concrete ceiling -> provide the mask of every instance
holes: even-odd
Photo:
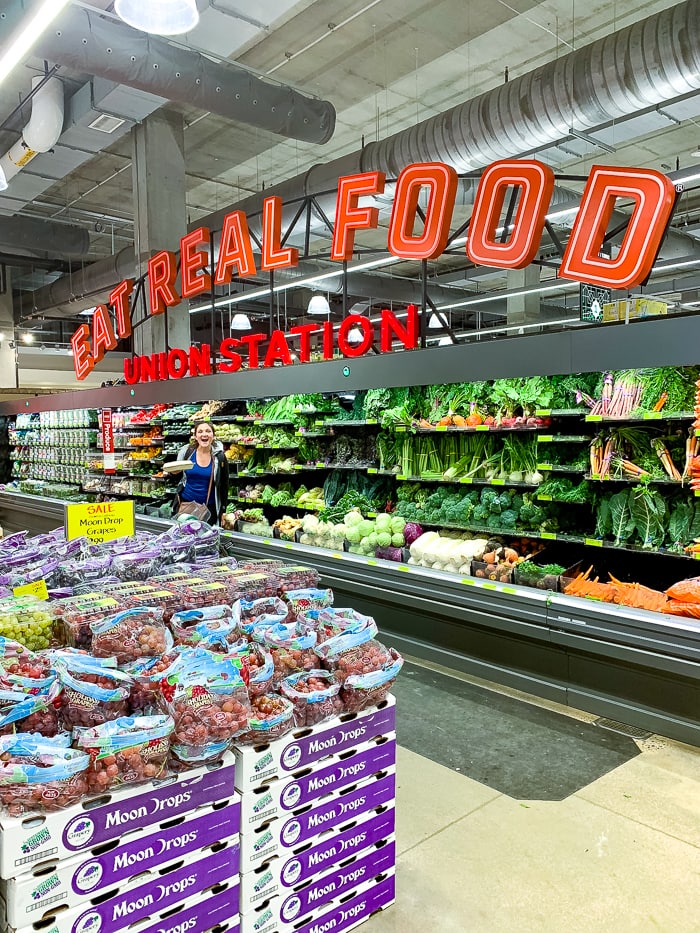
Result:
[[[390,135],[502,84],[618,29],[674,5],[673,0],[543,0],[261,0],[251,5],[239,0],[200,0],[201,22],[184,44],[237,62],[260,74],[333,102],[338,114],[333,140],[322,146],[290,140],[181,105],[186,127],[187,214],[191,223],[310,168]],[[130,134],[52,183],[21,210],[28,215],[83,225],[91,231],[91,251],[84,261],[96,260],[133,243],[134,224]],[[610,153],[591,143],[574,138],[536,154],[562,174],[585,177],[593,164],[642,165],[664,170],[686,169],[700,160],[690,154],[700,147],[700,97],[697,93],[676,106],[591,133],[616,148]],[[32,76],[44,68],[41,61],[30,58],[0,86],[0,153],[14,143],[25,118],[21,113],[6,120],[30,89]],[[450,272],[450,287],[487,290],[505,288],[504,275],[454,275],[465,264],[447,256],[441,263],[431,263],[431,275]],[[673,225],[697,237],[700,226],[700,179],[680,199]],[[45,155],[24,169],[25,181],[50,169],[52,155]],[[59,75],[69,89],[77,89],[89,77],[61,69]],[[28,275],[24,269],[23,288],[32,289],[41,281],[41,275]],[[362,246],[379,246],[382,232],[362,239]],[[112,12],[109,0],[79,4]],[[414,275],[416,270],[406,265],[393,274]],[[684,290],[674,283],[674,293],[697,294],[696,289]],[[583,184],[567,180],[567,188],[580,191]],[[319,236],[319,247],[327,249],[328,241]],[[0,0],[0,12],[11,3]]]

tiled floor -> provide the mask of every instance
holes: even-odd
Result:
[[[404,747],[399,749],[397,807],[397,901],[390,909],[374,917],[362,928],[369,933],[610,933],[700,933],[700,750],[654,736],[637,744],[641,751],[561,800],[517,799]],[[530,705],[566,713],[553,705],[526,698]],[[575,713],[574,721],[590,723],[594,717]],[[399,720],[401,716],[401,694],[397,688]],[[460,677],[470,688],[476,682]]]

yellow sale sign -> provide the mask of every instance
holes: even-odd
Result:
[[[69,504],[65,505],[65,529],[67,541],[80,537],[86,537],[95,544],[133,535],[135,531],[135,515],[133,499],[121,502],[87,503]]]
[[[42,579],[37,581],[17,587],[13,589],[13,595],[16,597],[29,595],[35,597],[40,600],[47,601],[49,597],[46,581]]]

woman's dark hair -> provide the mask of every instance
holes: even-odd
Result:
[[[214,436],[216,436],[216,430],[212,422],[206,419],[201,419],[193,423],[192,432],[193,439],[198,428],[203,425],[206,425],[210,427]]]

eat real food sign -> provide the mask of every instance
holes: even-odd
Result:
[[[559,270],[559,277],[615,289],[628,289],[643,283],[650,273],[675,204],[675,188],[664,174],[650,169],[593,166]],[[553,169],[537,160],[504,160],[491,164],[480,178],[469,226],[466,254],[474,264],[518,270],[530,264],[537,255],[555,183]],[[245,212],[233,211],[224,218],[214,279],[207,270],[212,239],[210,230],[202,226],[180,239],[181,289],[177,292],[177,258],[174,252],[160,251],[148,261],[149,311],[154,315],[232,281],[232,277],[248,278],[258,274]],[[387,251],[401,260],[437,259],[447,247],[458,184],[457,171],[444,163],[432,162],[406,166],[397,179],[388,233]],[[112,291],[108,300],[116,318],[113,325],[107,305],[97,307],[90,327],[82,323],[71,339],[76,377],[82,381],[109,350],[131,334],[130,299],[135,281],[127,278]],[[378,208],[358,205],[361,198],[384,192],[385,173],[369,172],[339,178],[331,259],[340,262],[353,258],[355,231],[378,226]],[[211,348],[204,345],[125,361],[125,379],[129,383],[212,373]],[[245,350],[249,369],[293,362],[284,332],[275,330],[270,334],[267,350],[261,359],[258,346],[269,338],[261,333],[225,339],[219,349],[218,372],[234,372],[242,368]],[[281,246],[283,203],[273,195],[263,200],[260,270],[269,271],[297,266],[298,249]],[[363,315],[349,315],[340,325],[336,344],[345,357],[357,357],[369,351],[374,339],[372,324]],[[380,352],[389,352],[395,339],[408,349],[417,348],[419,335],[417,307],[410,305],[405,326],[390,311],[382,311]],[[617,257],[601,256],[607,228],[618,197],[633,202],[633,210]],[[335,336],[331,323],[291,327],[291,333],[300,336],[299,362],[309,362],[311,335],[322,332],[324,357],[333,357]],[[505,243],[496,237],[506,196],[515,187],[520,195],[510,237]],[[421,233],[415,234],[419,198],[425,189],[428,199]],[[362,330],[362,343],[349,345],[347,335],[356,326]]]

